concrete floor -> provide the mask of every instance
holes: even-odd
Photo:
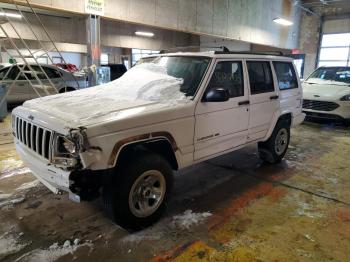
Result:
[[[214,159],[179,172],[176,177],[173,197],[167,212],[161,221],[152,227],[137,233],[130,233],[115,225],[104,216],[100,200],[88,203],[77,204],[69,201],[67,195],[54,195],[47,189],[36,181],[16,155],[10,132],[9,117],[0,126],[0,260],[7,261],[72,261],[173,261],[349,261],[350,243],[350,129],[330,125],[304,124],[293,130],[290,148],[284,161],[277,165],[265,165],[257,158],[256,147],[251,147]]]

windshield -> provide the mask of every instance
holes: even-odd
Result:
[[[196,92],[210,61],[210,58],[206,57],[199,57],[177,56],[162,56],[164,57],[159,57],[150,62],[160,66],[165,67],[167,75],[174,77],[178,79],[182,79],[182,83],[180,87],[179,91],[183,93],[187,96],[194,96]]]
[[[323,67],[319,68],[315,71],[308,77],[306,81],[308,82],[312,82],[316,81],[319,83],[323,81],[325,82],[328,81],[340,82],[341,83],[350,84],[350,67],[332,67],[322,68]]]

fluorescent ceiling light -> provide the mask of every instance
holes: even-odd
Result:
[[[286,19],[280,18],[277,18],[273,19],[274,22],[284,26],[289,26],[293,25],[293,22],[290,21]]]
[[[152,37],[154,36],[154,33],[150,32],[148,32],[136,31],[135,34],[139,36]]]
[[[11,13],[0,12],[0,16],[5,16],[15,18],[19,18],[19,19],[23,17],[19,14]]]

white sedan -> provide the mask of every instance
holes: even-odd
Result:
[[[41,68],[45,71],[46,76],[37,64],[29,64],[29,67],[22,64],[13,65],[15,64],[9,64],[3,66],[0,70],[0,84],[7,89],[11,87],[11,89],[7,96],[7,103],[21,103],[27,100],[43,96],[75,90],[87,87],[86,76],[84,75],[72,73],[52,65],[44,64],[40,64]],[[22,73],[18,67],[18,66],[22,68]]]
[[[319,118],[342,120],[348,123],[350,122],[350,67],[320,67],[311,74],[303,83],[303,112],[307,114],[308,117]]]

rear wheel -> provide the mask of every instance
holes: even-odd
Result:
[[[138,157],[133,163],[127,164],[120,168],[118,173],[115,177],[114,182],[104,187],[103,195],[105,208],[108,214],[115,222],[124,227],[137,230],[148,226],[156,222],[161,216],[165,209],[167,200],[168,200],[173,181],[172,176],[172,170],[168,162],[159,155],[153,154],[149,154]]]
[[[270,137],[267,141],[258,143],[258,147],[259,153],[260,158],[266,162],[271,163],[277,163],[281,162],[287,151],[289,145],[290,137],[290,126],[289,122],[284,120],[277,121],[277,123]]]

